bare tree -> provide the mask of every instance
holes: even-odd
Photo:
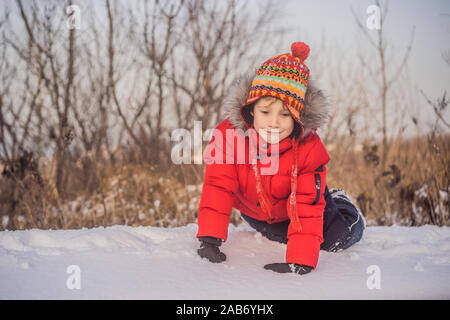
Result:
[[[166,105],[166,86],[165,81],[167,77],[167,65],[178,41],[180,31],[176,30],[176,23],[175,19],[179,16],[181,10],[184,4],[184,0],[180,0],[178,3],[168,2],[162,3],[157,0],[155,4],[161,17],[157,18],[154,14],[151,20],[149,19],[148,8],[146,5],[145,17],[145,21],[143,33],[143,42],[144,46],[143,51],[145,57],[151,66],[150,71],[156,79],[156,90],[157,108],[155,120],[151,126],[150,119],[147,121],[150,127],[152,136],[151,143],[155,150],[154,155],[158,160],[159,156],[162,128],[163,112]],[[165,26],[165,34],[157,35],[157,24],[161,23]]]
[[[182,59],[173,60],[171,78],[175,99],[185,98],[174,103],[179,127],[192,128],[194,120],[202,121],[203,129],[215,125],[222,114],[222,102],[233,79],[241,73],[247,72],[257,65],[254,62],[266,57],[261,55],[271,34],[272,26],[270,22],[276,13],[273,2],[267,2],[261,3],[261,15],[253,16],[247,8],[248,3],[231,0],[223,2],[201,1],[187,1],[186,8],[184,35],[180,48]],[[276,42],[271,44],[276,46]]]
[[[12,9],[0,14],[0,156],[4,162],[13,162],[20,154],[35,151],[40,155],[50,156],[51,167],[47,179],[55,199],[65,201],[75,195],[74,184],[84,175],[87,180],[96,179],[104,151],[113,156],[117,147],[137,151],[135,156],[163,166],[171,166],[163,157],[170,157],[170,130],[175,126],[192,129],[194,120],[201,120],[204,129],[214,126],[222,119],[222,102],[233,80],[267,56],[268,48],[274,51],[280,37],[274,42],[268,40],[272,33],[271,19],[276,13],[272,0],[262,3],[259,14],[244,1],[228,0],[220,2],[187,0],[167,1],[162,0],[125,2],[107,0],[91,3],[68,0],[31,1],[11,0]],[[66,8],[75,4],[82,8],[82,29],[70,28],[67,24]],[[93,170],[82,172],[85,159],[90,160]],[[202,169],[198,166],[198,178]]]
[[[388,76],[391,67],[388,68],[389,61],[386,55],[387,47],[384,25],[388,10],[388,2],[386,1],[384,8],[381,8],[380,1],[376,0],[376,5],[381,9],[379,29],[377,28],[377,35],[375,41],[372,37],[366,27],[358,18],[354,11],[352,10],[357,25],[371,46],[375,50],[378,57],[379,63],[374,66],[368,63],[361,58],[362,66],[368,70],[371,76],[375,79],[377,79],[378,91],[380,99],[380,105],[382,129],[382,160],[381,158],[382,169],[386,168],[386,161],[389,150],[388,135],[388,121],[387,117],[388,107],[388,97],[389,91],[393,88],[393,84],[399,79],[399,76],[405,67],[407,63],[414,38],[415,27],[411,33],[411,37],[404,54],[398,66],[391,68],[395,69],[392,74]],[[375,67],[377,71],[373,71],[372,67]]]
[[[42,83],[35,73],[27,73],[23,79],[18,78],[19,69],[25,65],[18,65],[12,62],[10,58],[11,54],[7,39],[3,29],[3,37],[0,54],[2,58],[0,64],[0,140],[4,161],[9,164],[24,150],[29,139],[32,134],[32,116],[35,110],[39,108],[39,99],[42,87]],[[9,22],[9,11],[8,9],[0,22],[0,30],[5,28]],[[27,48],[22,54],[28,64],[32,55],[31,46],[29,42]],[[19,86],[18,81],[22,83],[19,91]],[[37,78],[37,83],[34,82]]]

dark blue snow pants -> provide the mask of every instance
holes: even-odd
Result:
[[[327,187],[324,194],[326,205],[324,210],[323,227],[323,235],[324,241],[321,245],[321,250],[334,252],[348,248],[360,240],[362,236],[365,227],[363,219],[354,205],[348,197],[344,196],[332,196]],[[279,223],[269,224],[264,221],[257,220],[250,217],[241,212],[241,216],[249,225],[268,239],[282,243],[287,243],[287,233],[290,219]]]

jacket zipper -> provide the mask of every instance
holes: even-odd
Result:
[[[319,173],[315,173],[314,177],[315,179],[316,191],[316,195],[315,199],[312,204],[313,205],[315,205],[319,200],[320,196],[321,182],[321,178]],[[323,172],[323,165],[320,166],[320,167],[315,170],[317,172]]]

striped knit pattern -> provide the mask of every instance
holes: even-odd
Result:
[[[265,96],[270,96],[275,97],[283,101],[286,106],[295,120],[301,124],[300,117],[301,112],[304,106],[304,101],[309,79],[309,69],[299,57],[294,56],[290,53],[273,57],[262,64],[258,70],[252,83],[248,99],[246,104],[249,104]]]

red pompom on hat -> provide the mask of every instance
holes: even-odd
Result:
[[[299,58],[303,61],[307,59],[309,55],[310,49],[310,47],[306,44],[302,42],[296,42],[291,45],[291,47],[292,55]]]

